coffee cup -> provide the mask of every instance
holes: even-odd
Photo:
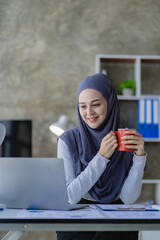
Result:
[[[135,149],[130,148],[126,148],[125,145],[131,145],[129,144],[125,144],[122,142],[126,140],[121,137],[123,137],[127,135],[131,135],[132,134],[127,134],[127,131],[134,130],[136,129],[124,129],[120,128],[116,131],[113,132],[117,134],[118,144],[118,149],[117,147],[118,151],[135,151]]]

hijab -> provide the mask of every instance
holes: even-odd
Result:
[[[78,125],[76,128],[69,130],[63,133],[60,137],[67,144],[69,151],[71,155],[74,159],[75,165],[75,172],[77,176],[87,167],[89,163],[99,151],[101,142],[104,137],[111,131],[116,131],[117,129],[122,127],[120,120],[120,115],[118,102],[116,93],[107,76],[99,73],[89,76],[82,80],[79,86],[78,91],[78,99],[80,94],[80,93],[86,89],[93,89],[99,91],[107,101],[107,113],[105,118],[102,124],[97,128],[93,129],[86,124],[80,114],[79,109],[79,103],[77,98],[77,103]],[[106,168],[101,176],[89,192],[94,199],[102,203],[110,203],[117,199],[120,193],[125,180],[133,163],[132,161],[133,153],[131,152],[120,152],[116,149],[112,156],[111,156]]]

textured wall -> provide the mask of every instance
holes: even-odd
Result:
[[[68,114],[70,118],[76,121],[76,115],[75,111],[76,101],[76,90],[79,82],[87,75],[95,73],[95,57],[96,53],[117,54],[160,54],[160,17],[159,13],[160,7],[160,1],[148,0],[143,1],[135,0],[124,0],[120,1],[112,0],[89,1],[81,0],[77,1],[73,0],[36,0],[32,1],[24,0],[0,0],[0,92],[0,119],[33,119],[33,156],[56,156],[56,138],[48,131],[48,127],[52,121],[56,121],[62,113]]]
[[[0,57],[0,119],[33,119],[33,156],[56,156],[56,138],[48,131],[48,127],[52,121],[56,121],[62,113],[68,114],[70,118],[76,120],[75,105],[76,107],[76,90],[79,82],[87,75],[95,73],[95,57],[96,53],[125,54],[160,54],[160,29],[159,25],[160,17],[159,13],[160,7],[160,3],[158,0],[132,1],[125,0],[121,1],[111,0],[90,1],[80,0],[81,1],[69,0],[64,1],[58,0],[34,0],[36,1],[20,0],[0,0],[0,44],[1,48]]]
[[[65,2],[60,0],[37,0],[33,1],[23,0],[17,0],[7,1],[0,0],[0,44],[1,48],[0,57],[0,119],[33,119],[33,156],[56,156],[56,137],[47,129],[51,122],[57,120],[62,113],[67,114],[70,118],[76,122],[76,93],[78,84],[86,75],[95,73],[95,55],[98,53],[115,54],[141,54],[160,55],[160,13],[160,2],[155,0],[138,1],[124,0],[120,2],[115,0],[88,1],[82,0],[78,1],[66,0]],[[151,171],[151,177],[160,177],[160,173]],[[144,80],[142,87],[145,86]]]
[[[76,90],[79,83],[85,76],[95,72],[95,55],[99,53],[110,54],[125,54],[160,55],[160,0],[98,0],[33,0],[0,0],[0,119],[33,119],[33,156],[56,156],[56,137],[48,130],[48,126],[53,122],[57,120],[61,114],[67,114],[70,118],[76,122]],[[148,164],[149,168],[145,173],[147,177],[154,178],[160,178],[159,168],[160,164],[159,149],[159,143],[147,147],[151,153]],[[153,151],[155,145],[156,151]]]

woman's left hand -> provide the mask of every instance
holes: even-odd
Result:
[[[127,129],[127,135],[123,137],[124,143],[126,148],[130,148],[135,149],[134,153],[138,156],[142,156],[146,154],[145,152],[144,145],[144,139],[141,134],[138,133],[137,130],[131,130]],[[128,144],[130,145],[127,145]]]

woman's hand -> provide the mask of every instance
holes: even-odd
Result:
[[[99,152],[101,156],[102,156],[107,159],[109,159],[111,157],[115,150],[118,146],[117,138],[115,133],[112,130],[110,133],[105,136],[102,140]]]
[[[127,128],[127,135],[123,137],[124,143],[126,148],[130,148],[135,149],[134,153],[138,156],[142,156],[146,154],[145,152],[144,145],[144,138],[136,131],[138,130],[128,130]],[[130,145],[127,145],[128,144]]]

